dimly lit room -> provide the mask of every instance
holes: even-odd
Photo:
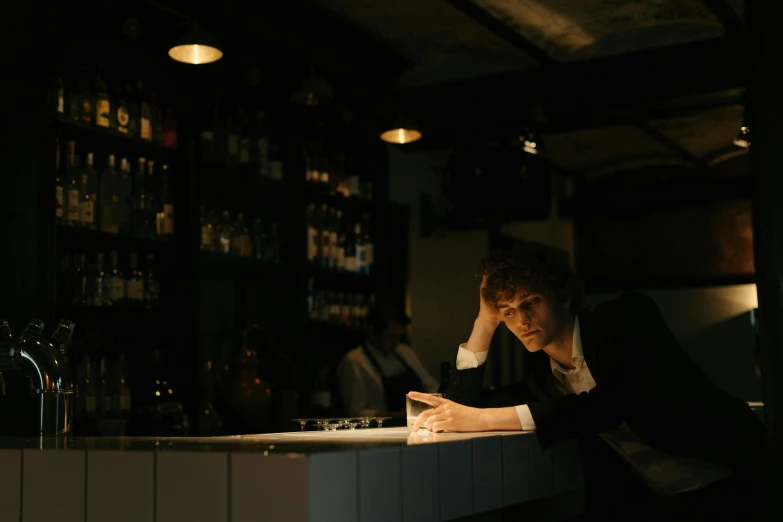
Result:
[[[238,0],[78,0],[9,3],[2,21],[3,73],[0,257],[0,522],[437,522],[741,521],[774,519],[774,492],[783,489],[783,142],[780,74],[782,2],[774,0]]]

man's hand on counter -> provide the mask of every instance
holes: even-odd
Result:
[[[423,412],[418,418],[412,428],[413,432],[417,432],[426,421],[428,431],[435,432],[451,431],[456,432],[470,432],[504,430],[518,430],[522,429],[515,407],[483,409],[468,407],[449,400],[418,392],[410,392],[409,396],[413,399],[430,405],[434,408]]]

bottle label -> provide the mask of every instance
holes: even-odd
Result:
[[[112,287],[111,291],[113,300],[120,300],[124,298],[125,291],[125,287],[124,282],[120,277],[114,277],[112,281]]]
[[[173,204],[163,204],[163,222],[162,231],[164,235],[173,235],[174,231],[174,209]]]
[[[110,101],[107,99],[98,99],[96,102],[96,125],[103,127],[108,128],[110,124]]]
[[[80,193],[78,189],[69,189],[68,194],[68,219],[74,221],[79,221],[80,217]]]
[[[329,256],[336,265],[338,259],[337,236],[337,231],[332,231],[329,235],[329,243],[330,249]]]
[[[141,120],[140,136],[142,140],[151,141],[152,139],[152,133],[151,120],[148,118],[142,117]]]
[[[201,230],[201,241],[202,249],[209,250],[212,246],[212,241],[211,228],[207,225],[202,225]]]
[[[346,256],[345,259],[345,270],[351,272],[357,271],[356,270],[356,257],[354,256]]]
[[[228,154],[231,156],[237,156],[239,152],[239,137],[235,134],[230,134],[228,141]]]
[[[56,186],[56,218],[63,218],[64,194],[64,190],[62,186]]]
[[[317,229],[312,225],[308,227],[308,261],[312,262],[315,261],[318,256],[319,240],[319,235]]]
[[[130,411],[131,407],[131,395],[127,392],[123,393],[121,392],[119,396],[119,402],[118,406],[120,411],[124,411],[125,412]]]
[[[268,174],[272,179],[280,181],[283,177],[283,165],[281,161],[271,161],[269,164],[269,172]]]
[[[346,263],[345,254],[345,248],[343,247],[338,247],[337,249],[336,260],[336,266],[341,270],[345,270],[345,261]]]
[[[371,243],[367,243],[365,246],[366,257],[365,262],[368,266],[374,263],[374,245]]]
[[[57,111],[60,115],[64,113],[64,91],[62,87],[61,86],[58,90],[58,96]]]
[[[91,200],[84,200],[79,203],[79,219],[82,223],[89,224],[94,223],[94,202]]]
[[[80,118],[83,123],[92,123],[92,104],[91,100],[89,96],[82,96],[80,106]]]
[[[117,115],[118,131],[124,134],[128,134],[128,128],[130,120],[130,116],[129,111],[127,106],[120,105],[117,111]]]

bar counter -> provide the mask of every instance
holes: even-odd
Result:
[[[199,438],[0,438],[0,519],[26,522],[173,521],[206,522],[294,521],[384,522],[453,520],[581,488],[581,471],[575,442],[569,441],[542,452],[534,433],[514,432],[492,432],[471,434],[412,432],[404,427]]]

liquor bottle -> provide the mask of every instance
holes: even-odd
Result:
[[[66,101],[65,99],[66,111],[65,118],[72,122],[79,122],[81,117],[81,109],[80,105],[81,101],[81,97],[78,91],[79,86],[75,76],[69,75],[65,84],[66,88],[65,91]]]
[[[205,213],[205,208],[202,204],[200,207],[200,243],[199,247],[201,251],[209,251],[211,244],[211,233],[207,219]]]
[[[151,106],[144,89],[143,83],[140,79],[137,83],[137,97],[139,109],[139,135],[140,139],[150,142],[152,141],[152,117]]]
[[[220,219],[214,209],[210,209],[207,215],[206,221],[207,225],[208,239],[209,243],[208,247],[208,251],[213,252],[220,252]]]
[[[66,206],[66,188],[65,179],[61,171],[60,152],[60,144],[59,137],[56,141],[56,155],[55,178],[55,216],[57,225],[66,222],[65,210]]]
[[[250,237],[249,232],[244,223],[244,213],[238,213],[237,220],[233,225],[230,240],[230,253],[235,256],[246,257],[250,257]]]
[[[105,169],[100,179],[99,211],[100,221],[100,231],[110,233],[119,233],[120,196],[120,178],[117,173],[115,166],[115,158],[114,154],[109,154],[107,160]]]
[[[338,266],[338,231],[340,227],[342,216],[342,212],[334,209],[330,209],[329,239],[329,268],[332,270],[337,270]]]
[[[228,122],[229,129],[227,135],[227,147],[226,151],[229,165],[237,165],[239,162],[239,144],[240,134],[241,114],[241,110],[238,110],[237,115],[232,120]]]
[[[170,196],[168,184],[168,166],[164,164],[161,168],[161,183],[160,206],[158,229],[158,236],[165,239],[171,238],[174,233],[174,206]]]
[[[256,218],[253,220],[252,233],[252,252],[253,258],[257,261],[263,261],[267,253],[267,248],[268,246],[266,234],[264,230],[261,218]]]
[[[73,270],[71,276],[71,300],[74,304],[81,305],[87,305],[89,302],[89,297],[88,290],[90,287],[88,283],[89,277],[86,267],[86,256],[83,254],[73,255]]]
[[[340,302],[340,315],[341,313],[340,323],[346,326],[351,326],[351,316],[353,304],[353,297],[351,294],[345,295],[347,294],[340,293],[338,297],[338,301]]]
[[[361,230],[361,225],[358,221],[354,226],[354,238],[356,245],[356,265],[355,272],[358,274],[365,274],[365,267],[367,252],[365,246],[364,237]]]
[[[230,221],[230,215],[228,210],[224,210],[221,218],[219,234],[219,243],[220,253],[228,255],[232,249],[230,247],[231,243],[232,229]]]
[[[84,124],[92,124],[94,121],[94,108],[92,96],[89,90],[86,78],[86,70],[83,70],[78,82],[77,91],[77,95],[79,111],[79,116],[78,121]]]
[[[321,240],[320,244],[321,248],[320,256],[321,264],[321,268],[329,269],[331,264],[331,246],[330,242],[331,232],[330,228],[333,220],[333,209],[328,208],[326,204],[323,204],[321,208],[321,215],[323,216],[323,220],[320,232],[321,236]]]
[[[250,163],[251,159],[251,136],[252,132],[249,119],[245,113],[241,110],[239,117],[241,118],[239,121],[240,125],[238,163],[241,165],[246,165]]]
[[[372,267],[374,263],[374,243],[372,242],[369,225],[369,217],[366,215],[363,216],[364,250],[365,256],[362,274],[369,276],[372,272]]]
[[[94,371],[91,360],[90,355],[85,355],[81,365],[81,376],[79,388],[80,408],[84,417],[82,420],[86,429],[85,431],[90,431],[95,420],[98,411],[97,402],[97,391],[94,376]]]
[[[254,157],[251,158],[251,163],[257,165],[260,177],[264,178],[269,177],[269,139],[266,134],[265,129],[265,115],[263,111],[258,111],[257,116],[257,121],[256,134],[251,145],[253,151],[255,151]]]
[[[107,306],[116,306],[124,304],[125,300],[125,294],[126,280],[124,275],[119,266],[118,254],[116,250],[110,250],[110,262],[109,271],[106,278],[107,282],[107,289],[106,302]]]
[[[339,233],[337,241],[336,258],[336,269],[341,272],[346,270],[346,243],[345,224],[341,224]]]
[[[97,229],[96,203],[97,199],[97,175],[94,169],[94,154],[88,151],[87,156],[86,166],[82,169],[80,179],[80,192],[79,219],[82,227],[93,230]]]
[[[187,434],[186,421],[183,412],[183,406],[174,390],[173,383],[168,379],[166,369],[160,349],[155,349],[153,353],[152,378],[154,394],[153,398],[154,404],[149,421],[150,427],[156,435],[167,436],[181,436]]]
[[[65,100],[64,91],[63,78],[58,76],[57,99],[57,110],[58,116],[64,116],[65,112]]]
[[[281,260],[281,256],[280,253],[281,249],[280,244],[280,235],[278,229],[278,222],[273,222],[271,226],[269,239],[268,242],[269,248],[267,249],[269,253],[269,259],[271,263],[276,264],[280,264]]]
[[[155,258],[154,254],[147,254],[147,271],[144,283],[144,302],[147,309],[155,308],[159,305],[160,293],[160,289],[159,282],[154,270]]]
[[[130,82],[126,82],[124,95],[128,105],[128,130],[127,134],[129,137],[138,139],[140,134],[140,104],[139,99]]]
[[[163,146],[168,148],[175,149],[178,147],[178,137],[177,122],[174,116],[173,108],[169,107],[166,110],[166,115],[163,121]]]
[[[306,303],[307,315],[310,320],[317,320],[318,317],[316,305],[316,296],[314,288],[314,278],[310,277],[307,284],[307,296]]]
[[[351,313],[351,319],[352,321],[351,326],[356,329],[363,329],[364,327],[363,321],[362,319],[363,315],[364,297],[362,294],[355,294],[354,296],[353,307]]]
[[[94,89],[95,101],[94,105],[95,109],[95,125],[101,127],[109,129],[111,118],[111,102],[106,83],[100,75],[97,75],[94,84]]]
[[[164,133],[163,124],[163,114],[162,109],[159,104],[156,91],[152,90],[149,95],[151,116],[152,137],[152,141],[158,145],[162,146],[164,140],[163,131]]]
[[[120,354],[117,362],[115,365],[113,382],[114,382],[112,398],[112,408],[115,414],[123,419],[128,419],[131,411],[131,387],[129,383],[127,362],[124,354]]]
[[[120,171],[118,183],[118,191],[117,193],[119,201],[118,216],[118,232],[122,234],[131,234],[132,230],[131,223],[132,217],[133,201],[132,180],[130,170],[130,164],[126,158],[122,158],[120,164]]]
[[[149,159],[146,164],[147,170],[147,174],[145,182],[145,201],[144,228],[143,237],[150,238],[154,238],[157,236],[156,232],[156,223],[160,205],[159,197],[157,193],[155,179],[154,170],[155,162]]]
[[[129,93],[128,89],[122,89],[118,87],[116,90],[115,101],[112,107],[115,115],[113,121],[116,131],[124,135],[130,135],[131,112],[130,105]]]
[[[107,285],[106,274],[104,270],[104,253],[96,253],[96,263],[88,279],[88,304],[91,306],[101,307],[106,305]]]
[[[112,417],[113,411],[113,396],[105,354],[100,356],[99,363],[98,396],[98,405],[100,418],[108,418]]]
[[[212,361],[206,361],[202,379],[202,388],[204,391],[204,399],[203,406],[200,411],[198,426],[199,432],[199,436],[216,436],[221,434],[222,430],[222,419],[218,412],[214,407],[215,397],[212,366]]]
[[[351,233],[350,225],[346,226],[347,233],[345,243],[345,262],[344,260],[345,271],[350,272],[356,272],[357,266],[357,252],[355,235]]]
[[[310,203],[307,208],[306,212],[307,230],[307,261],[312,265],[319,265],[320,263],[319,255],[320,245],[320,234],[318,230],[317,213],[315,203]]]
[[[279,147],[275,145],[271,145],[269,148],[269,160],[268,175],[272,180],[281,181],[283,178],[283,163],[280,154]]]
[[[80,226],[80,183],[78,158],[75,154],[75,142],[69,140],[68,145],[68,158],[66,171],[65,186],[67,188],[66,209],[66,223],[71,226]]]
[[[146,181],[146,159],[141,156],[138,160],[137,169],[134,176],[133,183],[133,205],[132,228],[134,236],[142,238],[148,238],[146,227],[145,229],[147,211],[145,183]]]
[[[129,257],[129,273],[125,283],[125,295],[126,303],[132,307],[141,307],[144,302],[144,278],[139,266],[138,253],[132,252]]]

